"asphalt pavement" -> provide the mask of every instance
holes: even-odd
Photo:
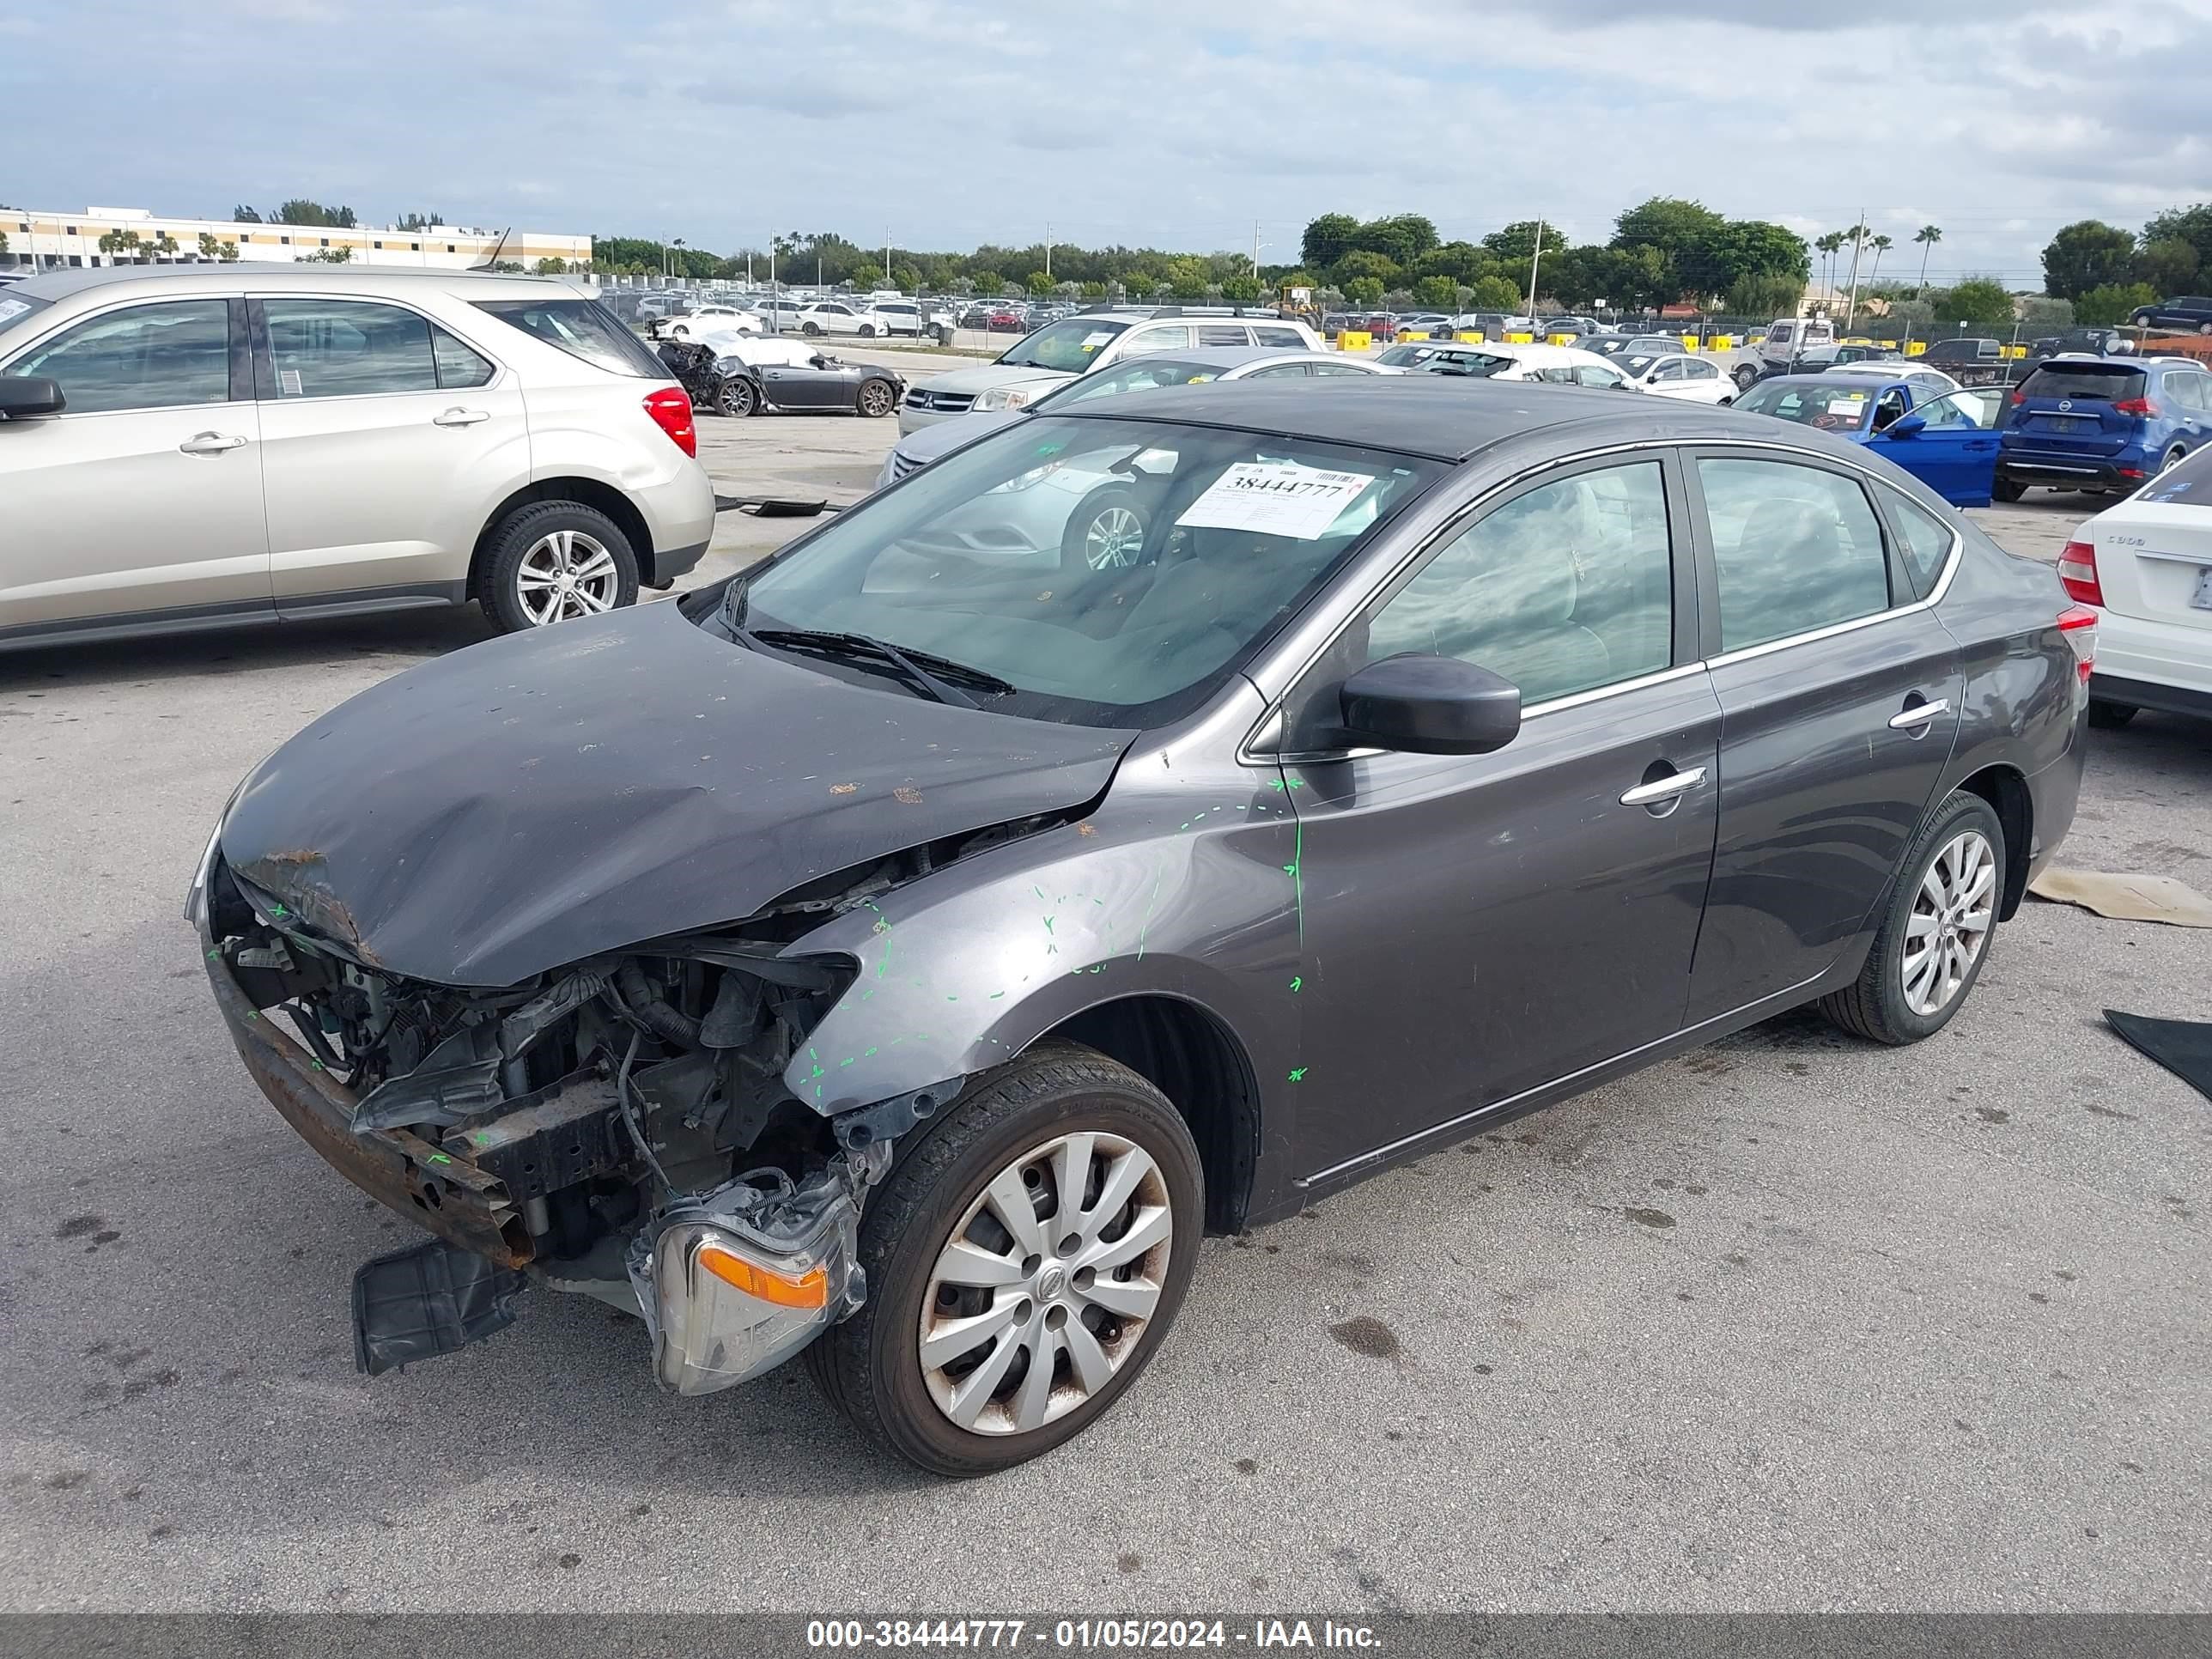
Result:
[[[414,1235],[330,1170],[272,1112],[241,1069],[212,1007],[179,907],[195,858],[236,779],[312,716],[391,672],[483,635],[473,617],[413,617],[0,658],[0,1608],[993,1611],[1016,1609],[2202,1609],[2212,1605],[2211,1105],[2103,1030],[2101,1009],[2209,1018],[2208,936],[2033,902],[2002,931],[1974,999],[1935,1041],[1883,1050],[1796,1014],[1421,1160],[1251,1237],[1208,1241],[1182,1320],[1147,1376],[1088,1435],[1046,1459],[980,1484],[944,1484],[886,1461],[832,1413],[796,1370],[700,1401],[654,1392],[640,1323],[596,1304],[533,1291],[516,1327],[466,1352],[372,1380],[352,1370],[346,1295],[355,1266]],[[2212,881],[2212,727],[2152,714],[2096,738],[2068,863]],[[895,427],[825,416],[702,423],[709,463],[727,490],[857,495]],[[2040,498],[1986,516],[2002,539],[2049,557],[2087,506]],[[805,526],[747,520],[716,547],[702,580]]]

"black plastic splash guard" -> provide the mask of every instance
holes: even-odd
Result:
[[[373,1375],[459,1349],[514,1323],[515,1298],[526,1285],[526,1276],[436,1239],[372,1260],[356,1270],[351,1291],[357,1370]]]

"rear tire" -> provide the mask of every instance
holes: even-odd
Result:
[[[641,577],[635,554],[625,533],[605,514],[580,503],[563,501],[528,504],[509,514],[490,537],[478,580],[478,600],[501,633],[512,633],[635,604]]]
[[[860,1231],[860,1257],[870,1286],[866,1304],[805,1351],[806,1368],[841,1413],[888,1449],[933,1473],[964,1479],[1006,1469],[1066,1443],[1103,1413],[1157,1353],[1188,1288],[1205,1216],[1203,1172],[1189,1129],[1174,1107],[1142,1077],[1089,1048],[1047,1042],[979,1080],[901,1157],[867,1203]],[[1142,1227],[1160,1236],[1135,1255],[1129,1279],[1112,1265],[1086,1284],[1081,1262]],[[1137,1169],[1126,1204],[1088,1213],[1106,1182]],[[1071,1212],[1059,1194],[1059,1175],[1080,1160],[1085,1196]],[[994,1190],[1030,1208],[1022,1235],[1000,1221]],[[941,1346],[962,1323],[992,1318],[965,1351]],[[1034,1396],[1025,1388],[1030,1362],[1042,1353],[1055,1367]],[[960,1385],[997,1367],[985,1399],[962,1395]],[[1005,1278],[964,1266],[991,1263],[988,1251],[1005,1260]],[[948,1272],[955,1240],[965,1240],[963,1270]],[[1145,1315],[1109,1312],[1094,1289]],[[926,1334],[943,1354],[933,1368],[924,1361]],[[1024,1411],[1050,1414],[1032,1428],[1019,1426]]]
[[[859,337],[864,338],[872,338],[875,332],[872,325],[864,324],[860,326],[858,332]]]
[[[2008,503],[2019,501],[2026,494],[2026,486],[2015,481],[1998,476],[1992,483],[1992,498],[1996,501]]]
[[[2133,720],[2140,711],[2137,706],[2093,698],[2088,704],[2088,724],[2093,727],[2103,729],[2117,729],[2124,726]]]
[[[2002,827],[1988,803],[1972,794],[1955,793],[1934,814],[1910,845],[1860,975],[1851,986],[1820,999],[1817,1006],[1838,1027],[1871,1041],[1897,1047],[1924,1039],[1946,1025],[1968,999],[1990,951],[2007,865]]]

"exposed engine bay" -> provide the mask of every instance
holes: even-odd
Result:
[[[342,1171],[396,1209],[400,1196],[341,1151],[399,1154],[412,1218],[446,1240],[368,1264],[355,1288],[357,1359],[372,1372],[451,1349],[507,1324],[522,1275],[641,1312],[653,1331],[663,1384],[686,1394],[726,1387],[779,1363],[866,1296],[854,1241],[867,1187],[890,1167],[891,1139],[958,1094],[960,1078],[832,1119],[793,1096],[783,1077],[810,1032],[854,978],[849,957],[781,956],[807,929],[928,868],[933,849],[923,847],[799,890],[736,927],[646,943],[493,991],[434,985],[391,975],[301,916],[319,908],[285,871],[234,872],[215,859],[194,896],[218,991],[243,1006],[233,1030],[264,1091]],[[288,1048],[313,1077],[278,1076]]]

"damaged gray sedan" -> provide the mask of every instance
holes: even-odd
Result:
[[[732,580],[665,603],[485,643],[392,678],[319,719],[257,768],[225,810],[188,899],[218,1005],[248,1068],[276,1109],[337,1171],[434,1236],[356,1275],[356,1358],[371,1372],[449,1351],[510,1323],[536,1285],[642,1313],[659,1384],[685,1395],[728,1388],[799,1354],[850,1418],[902,1455],[945,1474],[986,1474],[1060,1443],[1106,1410],[1156,1352],[1187,1289],[1200,1237],[1274,1219],[1373,1171],[1803,1001],[1892,1043],[1931,1036],[1969,995],[1994,933],[2071,820],[2094,614],[2070,610],[2047,568],[2008,559],[1894,468],[1748,416],[1578,392],[1428,380],[1229,385],[1133,394],[1024,422],[915,473]],[[937,527],[1066,472],[1142,506],[1144,546],[1126,563],[950,549]]]

